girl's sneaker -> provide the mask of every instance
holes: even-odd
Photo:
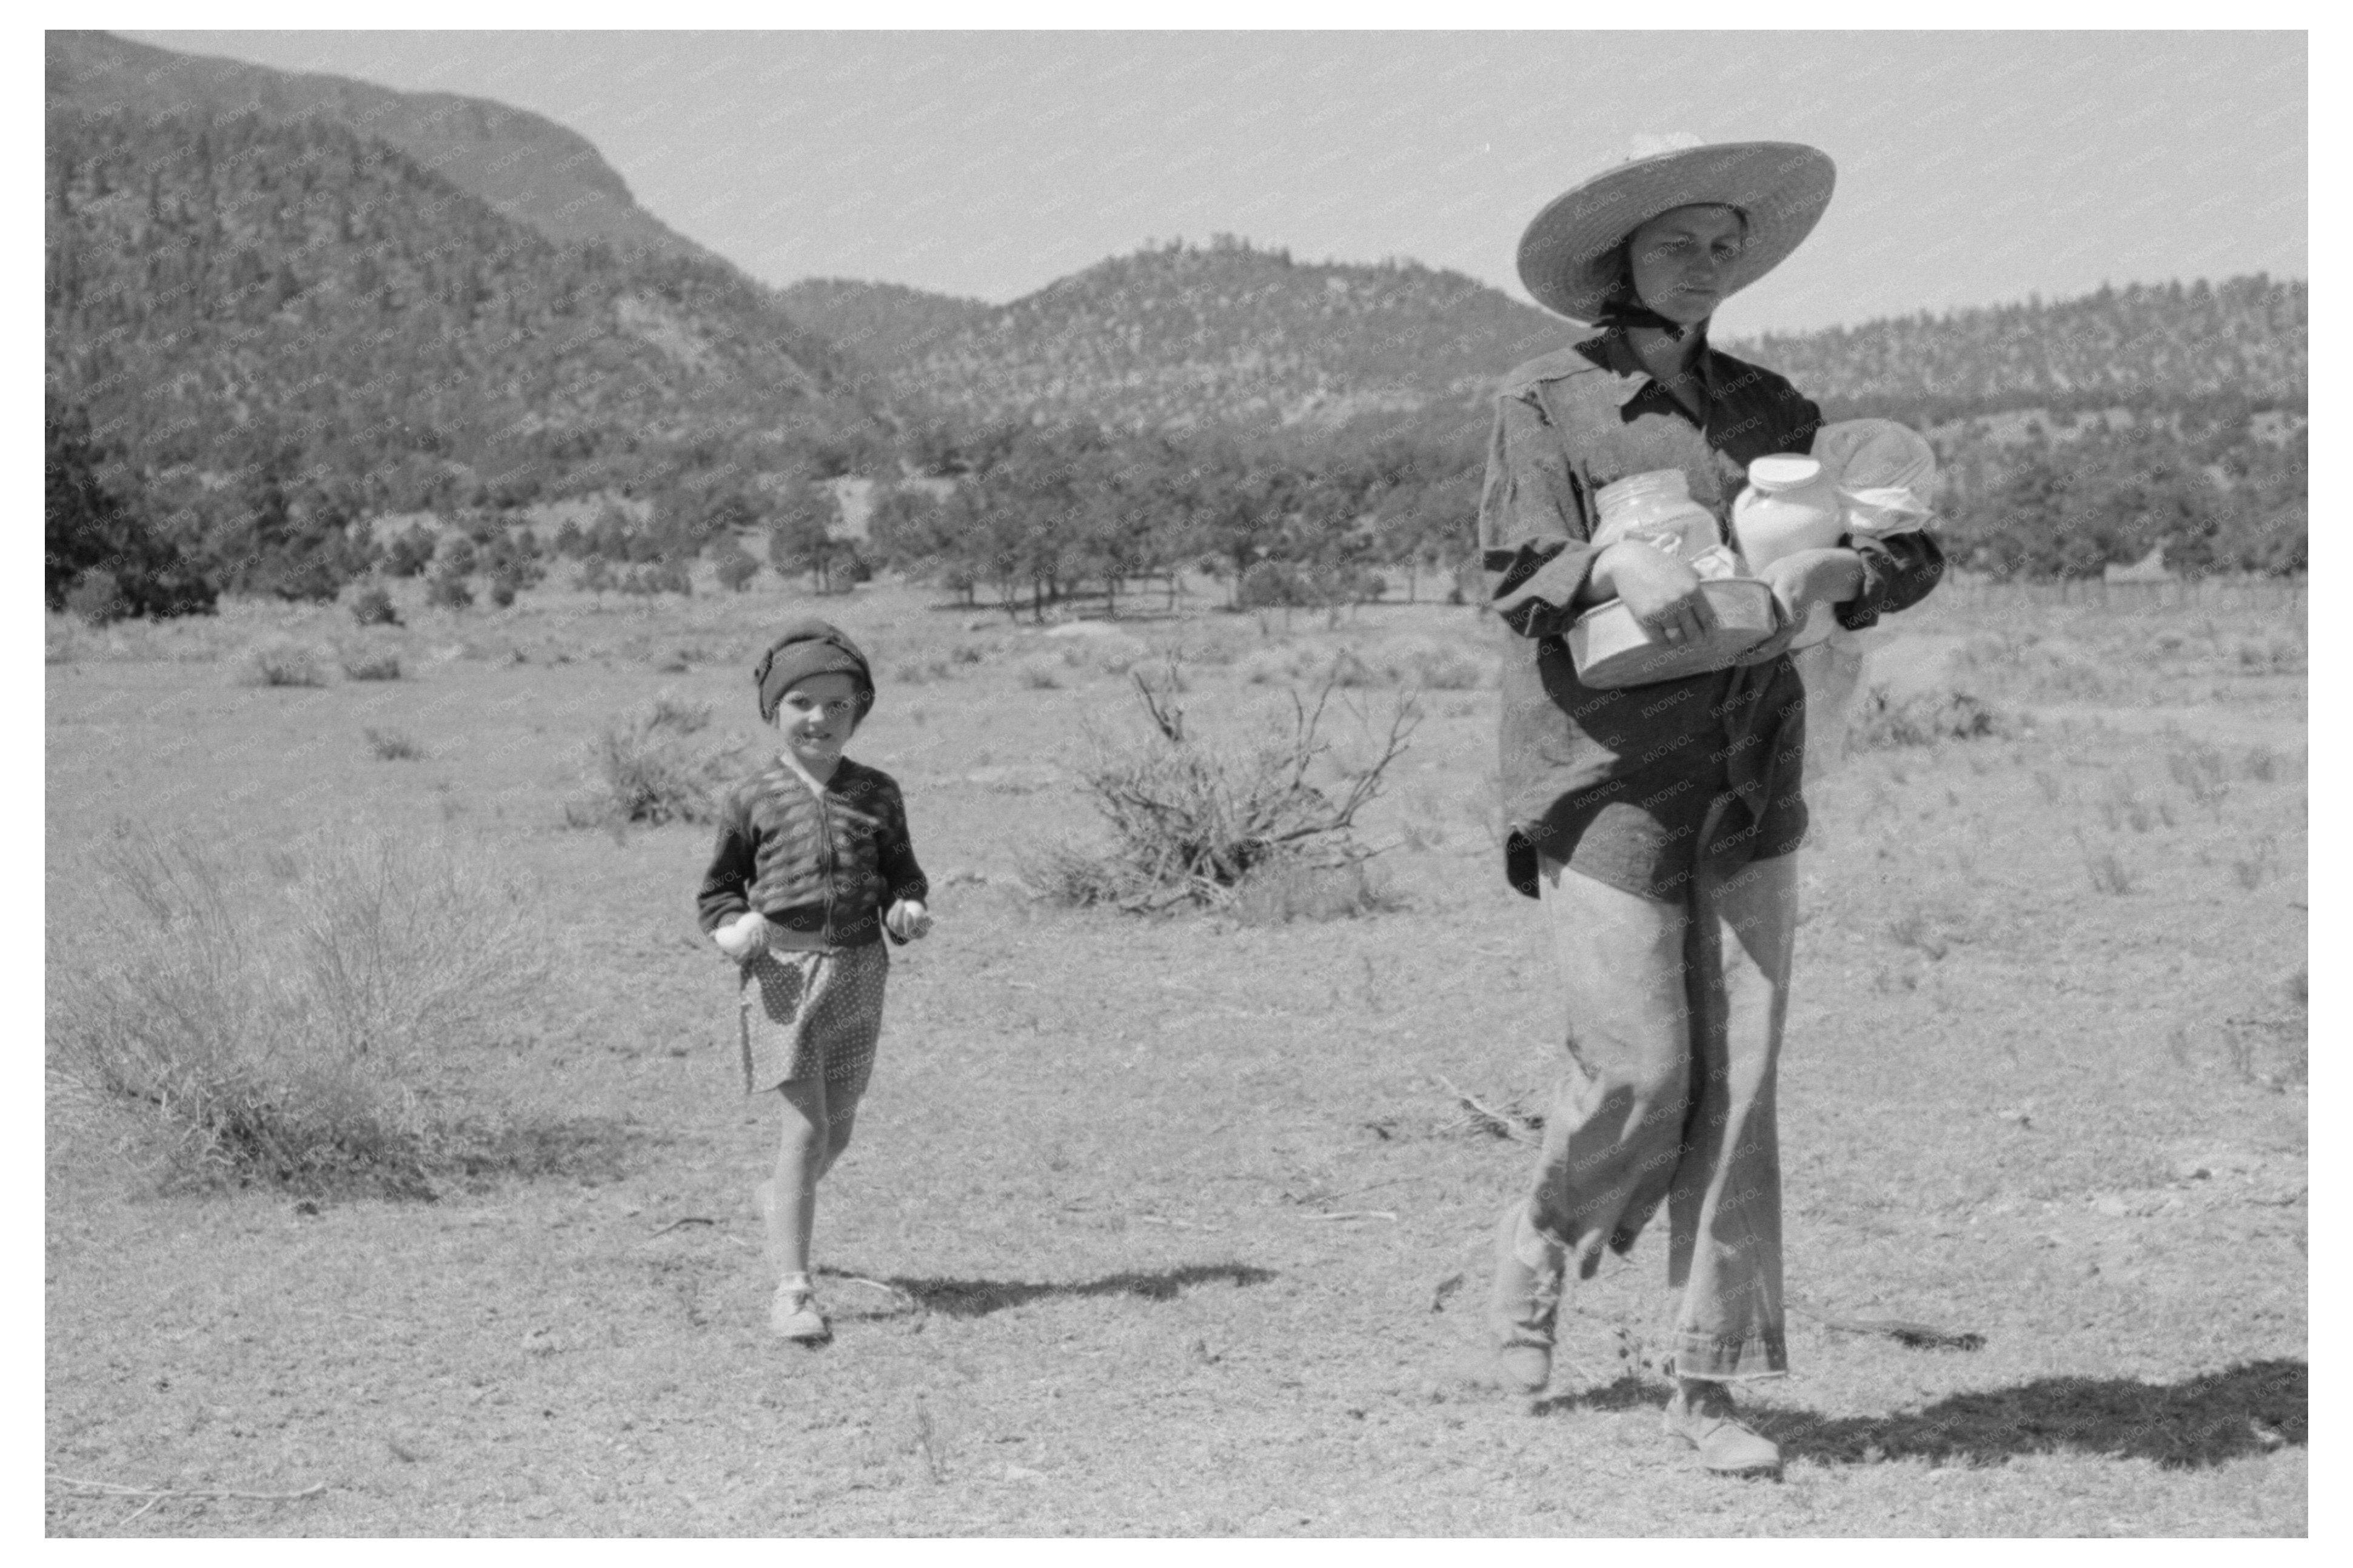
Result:
[[[808,1344],[821,1343],[831,1337],[828,1322],[816,1307],[812,1291],[806,1284],[785,1283],[779,1286],[773,1298],[769,1314],[770,1330],[781,1338]]]

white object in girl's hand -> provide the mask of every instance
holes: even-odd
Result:
[[[727,956],[740,962],[748,959],[765,945],[769,925],[758,910],[747,910],[733,920],[713,931],[713,940]]]
[[[919,900],[902,899],[894,903],[885,914],[885,928],[903,941],[917,939],[927,934],[932,927],[933,922],[924,904]]]

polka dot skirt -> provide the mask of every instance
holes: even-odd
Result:
[[[879,1035],[889,959],[884,943],[818,951],[763,951],[742,968],[739,1005],[743,1062],[747,1093],[760,1093],[785,1082],[819,1077],[852,1096],[862,1093],[871,1075]]]

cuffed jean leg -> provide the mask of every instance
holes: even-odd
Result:
[[[1540,890],[1551,929],[1567,1008],[1567,1054],[1548,1109],[1528,1215],[1537,1232],[1569,1249],[1583,1277],[1591,1277],[1606,1245],[1625,1251],[1665,1197],[1678,1164],[1688,1110],[1692,1030],[1684,973],[1686,907],[1628,893],[1548,859],[1540,864]]]
[[[1785,1373],[1781,1215],[1775,1092],[1796,922],[1797,857],[1783,855],[1718,873],[1703,865],[1694,882],[1684,957],[1694,1084],[1680,1161],[1670,1190],[1670,1284],[1683,1289],[1672,1341],[1680,1376],[1723,1381]]]

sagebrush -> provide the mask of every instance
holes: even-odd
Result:
[[[124,827],[96,853],[90,894],[50,925],[48,1047],[52,1067],[71,1081],[152,1117],[188,1168],[310,1190],[353,1181],[399,1192],[425,1191],[431,1172],[456,1155],[483,1108],[467,1088],[468,1063],[535,1008],[547,986],[551,965],[528,912],[534,906],[466,854],[440,842],[368,832],[315,839],[270,853],[259,866],[191,839]]]

